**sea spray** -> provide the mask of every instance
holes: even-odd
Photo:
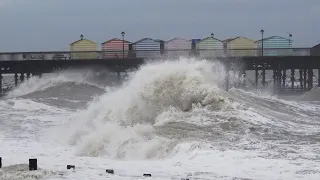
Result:
[[[204,96],[209,100],[218,96],[222,97],[221,101],[194,102],[190,107],[185,109],[179,103],[167,106],[171,103],[158,103],[166,107],[158,107],[154,117],[150,120],[121,122],[116,119],[127,120],[129,116],[118,117],[130,106],[135,105],[128,98],[137,96],[136,92],[143,94],[142,87],[139,91],[140,83],[132,92],[124,89],[130,88],[136,76],[132,75],[127,83],[120,88],[116,88],[101,96],[92,88],[85,85],[77,85],[72,82],[55,85],[43,91],[36,91],[30,94],[13,98],[0,100],[0,145],[1,155],[10,171],[2,170],[3,174],[0,178],[15,179],[35,179],[39,178],[68,179],[105,179],[107,174],[103,173],[103,169],[112,167],[116,171],[114,178],[123,179],[134,179],[146,172],[163,179],[179,179],[187,177],[193,179],[275,179],[311,179],[318,180],[320,173],[319,169],[320,109],[319,101],[311,102],[287,101],[264,93],[250,92],[234,88],[224,91],[222,78],[208,90],[201,92],[208,92],[213,95]],[[99,96],[91,102],[90,107],[68,110],[69,105],[62,103],[54,104],[50,101],[46,101],[43,105],[34,96],[52,98],[52,93],[56,94],[55,99],[65,99],[63,88],[69,88],[71,93],[70,99],[78,100],[87,94]],[[38,157],[41,168],[47,170],[36,172],[22,171],[14,165],[26,162],[29,157]],[[77,168],[76,172],[66,171],[66,165],[70,163],[75,164]],[[59,143],[67,139],[72,140],[73,146]],[[112,110],[111,106],[124,107],[117,111]],[[138,110],[150,111],[149,107],[144,106]],[[117,161],[112,159],[139,160],[137,161]],[[64,170],[63,174],[58,175],[56,170]],[[311,92],[313,98],[317,95],[317,91]],[[155,69],[154,73],[163,74]],[[71,115],[70,123],[67,127],[68,120]],[[157,64],[160,68],[163,62]],[[119,103],[122,99],[126,103]],[[171,97],[179,100],[180,97]],[[53,75],[50,80],[55,78]]]
[[[72,129],[76,130],[71,137],[70,143],[79,146],[78,154],[85,155],[97,155],[109,152],[110,157],[120,157],[116,152],[123,151],[127,153],[132,152],[133,147],[138,148],[143,145],[152,144],[164,145],[164,140],[156,135],[156,131],[152,126],[161,124],[157,118],[164,113],[168,114],[172,108],[181,113],[185,111],[192,111],[192,106],[197,104],[203,107],[210,105],[218,107],[227,103],[225,99],[218,93],[222,90],[225,74],[223,66],[219,64],[206,61],[202,61],[191,59],[179,59],[181,60],[147,64],[130,77],[128,83],[116,90],[107,93],[101,96],[99,100],[89,105],[87,109],[79,113],[76,121],[81,124]],[[150,127],[148,134],[143,134],[144,130],[141,130],[141,125]],[[120,148],[112,154],[110,156],[110,148]],[[130,131],[130,136],[125,132]],[[132,154],[126,157],[134,157]],[[115,133],[115,130],[122,133]]]
[[[96,83],[91,82],[90,79],[91,79],[96,76],[95,72],[89,69],[89,70],[83,69],[85,70],[77,70],[59,71],[48,74],[44,74],[41,78],[37,76],[33,76],[28,79],[27,79],[22,83],[20,84],[6,95],[6,98],[12,98],[21,96],[26,95],[31,93],[40,92],[50,88],[53,87],[67,83],[83,84],[96,87],[103,88]]]
[[[225,75],[223,65],[213,62],[190,59],[182,59],[174,61],[166,61],[147,64],[143,66],[129,77],[127,82],[121,87],[104,94],[94,101],[85,109],[80,111],[75,115],[70,128],[69,143],[77,148],[77,155],[86,156],[104,156],[117,159],[136,159],[167,158],[175,154],[177,146],[183,143],[209,144],[213,147],[221,149],[247,149],[248,147],[258,149],[268,149],[275,146],[271,140],[269,145],[266,141],[275,139],[287,143],[292,138],[296,139],[301,134],[315,134],[319,129],[319,123],[315,123],[312,117],[305,120],[308,111],[301,112],[301,108],[290,104],[290,102],[278,100],[277,98],[260,95],[254,95],[234,88],[229,91],[224,91]],[[281,106],[276,106],[276,102],[282,104]],[[303,119],[310,124],[303,123]],[[312,120],[314,127],[310,126]]]

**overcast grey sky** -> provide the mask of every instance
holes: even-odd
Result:
[[[208,36],[213,32],[216,38],[223,40],[230,37],[243,36],[257,40],[261,36],[259,30],[264,28],[266,37],[274,35],[288,37],[287,32],[293,33],[294,47],[310,47],[320,42],[320,0],[0,0],[0,51],[19,51],[68,50],[71,42],[79,39],[80,34],[100,44],[109,39],[116,37],[120,38],[121,30],[126,32],[126,39],[133,42],[145,37],[167,40],[178,36],[189,39],[194,38],[202,38]]]

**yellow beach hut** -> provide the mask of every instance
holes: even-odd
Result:
[[[235,37],[237,38],[232,38],[224,40],[224,46],[226,50],[226,56],[256,56],[256,50],[257,46],[254,40],[249,39],[244,37]]]
[[[70,44],[71,58],[74,59],[97,59],[97,53],[95,52],[85,52],[88,51],[97,51],[97,43],[94,42],[90,40],[86,39],[85,40],[82,34],[80,37],[80,40],[78,40]]]

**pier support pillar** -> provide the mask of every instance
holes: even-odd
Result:
[[[259,74],[258,69],[255,69],[255,84],[256,90],[258,87],[258,76]]]
[[[281,84],[282,85],[281,81],[282,83],[281,78],[282,80],[282,72],[281,74],[282,70],[280,69],[277,70],[278,72],[277,85],[279,93],[281,90],[281,86],[282,88]]]
[[[304,86],[303,86],[306,91],[307,87],[307,75],[306,71],[308,70],[304,69],[303,70],[303,76],[304,76],[303,80],[304,82]]]
[[[318,87],[320,87],[320,69],[318,69]]]
[[[310,91],[313,87],[313,70],[314,69],[310,68],[308,70],[308,88]]]
[[[262,76],[262,84],[264,88],[266,84],[265,77],[266,74],[265,69],[263,69],[261,74]]]
[[[299,76],[300,85],[300,89],[303,89],[303,70],[301,69],[299,70],[299,74],[300,78]]]
[[[273,75],[274,87],[277,83],[277,70],[274,69],[273,71]]]
[[[292,92],[294,90],[295,76],[295,69],[291,69],[291,86]]]
[[[18,73],[15,73],[14,77],[15,81],[15,86],[19,85],[18,84]]]
[[[117,71],[117,80],[120,84],[121,79],[121,75],[120,71]]]
[[[277,84],[277,78],[278,80],[277,72],[278,74],[277,70],[274,69],[273,72],[273,82],[274,92],[276,92]]]
[[[2,74],[0,71],[0,96],[2,93],[2,88],[3,90],[2,83],[2,77],[3,79]],[[1,162],[0,161],[0,163],[1,163]]]
[[[286,83],[285,85],[286,81],[286,69],[283,69],[282,81],[284,81],[282,83],[283,85],[282,86],[284,90],[286,87]]]
[[[24,73],[21,73],[20,78],[20,79],[21,84],[24,80]]]

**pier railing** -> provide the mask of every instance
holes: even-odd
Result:
[[[283,48],[279,49],[271,48],[265,48],[263,49],[182,49],[168,50],[164,49],[158,50],[134,50],[124,51],[120,50],[114,51],[62,51],[40,52],[0,52],[0,61],[25,60],[61,60],[84,59],[114,59],[133,58],[156,59],[166,58],[189,57],[211,58],[216,57],[232,57],[265,56],[311,56],[311,48]]]

